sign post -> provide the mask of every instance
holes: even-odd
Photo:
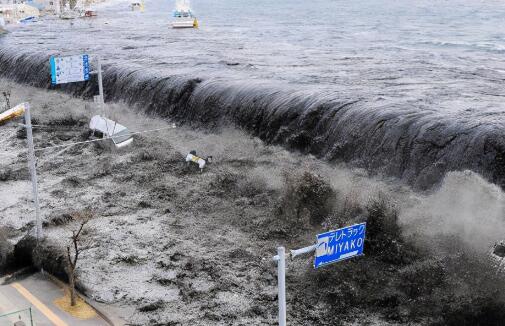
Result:
[[[100,57],[97,57],[97,61],[98,79],[99,92],[100,100],[100,105],[103,105],[104,103],[104,94],[103,90],[102,73],[101,61]]]
[[[52,56],[50,59],[51,75],[51,81],[53,85],[84,81],[88,81],[90,78],[90,72],[89,55],[85,54],[79,55],[61,57],[56,57]],[[97,99],[95,96],[95,101],[100,107],[104,115],[104,96],[102,74],[101,60],[99,56],[97,56],[97,66],[98,82],[99,94]]]
[[[366,231],[366,222],[319,234],[316,236],[316,244],[299,249],[291,250],[290,253],[292,259],[300,255],[315,252],[314,268],[318,268],[333,263],[363,255],[364,243]],[[285,281],[285,251],[284,247],[277,247],[277,255],[272,258],[277,262],[278,272],[278,291],[279,313],[279,326],[286,326],[286,304]]]
[[[278,318],[280,326],[286,326],[286,306],[285,283],[285,247],[277,247],[277,255],[273,257],[274,261],[277,261],[278,269],[278,299],[279,311]]]
[[[27,139],[29,152],[28,155],[28,162],[30,173],[31,173],[32,189],[34,200],[35,209],[36,217],[36,237],[38,243],[43,236],[42,231],[42,227],[40,215],[40,208],[38,194],[37,176],[36,169],[36,160],[34,148],[31,119],[30,106],[28,103],[25,103],[25,125],[27,133]]]

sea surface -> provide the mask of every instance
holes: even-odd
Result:
[[[380,102],[400,105],[405,102],[414,102],[429,110],[440,110],[457,113],[466,110],[493,112],[505,109],[505,1],[474,1],[464,0],[426,1],[364,0],[360,1],[338,0],[290,1],[194,0],[191,5],[199,20],[200,28],[180,30],[170,28],[171,15],[175,1],[146,0],[144,13],[130,11],[128,2],[117,1],[106,6],[98,7],[98,18],[67,21],[43,19],[39,22],[18,27],[8,36],[0,39],[0,45],[42,55],[87,53],[101,56],[106,63],[140,69],[153,69],[161,74],[279,82],[329,90],[349,97],[370,98]]]
[[[106,97],[141,105],[147,112],[176,117],[180,120],[213,123],[222,118],[229,118],[265,141],[281,144],[331,160],[354,162],[373,171],[385,166],[384,172],[424,187],[436,184],[448,171],[470,169],[505,188],[505,1],[448,0],[444,1],[346,0],[281,1],[211,0],[195,0],[190,4],[199,21],[199,29],[171,29],[170,24],[175,1],[146,0],[144,13],[130,11],[128,1],[115,0],[97,6],[98,17],[68,21],[45,17],[36,23],[17,26],[0,40],[0,75],[48,87],[48,56],[88,53],[94,61],[100,55],[105,68],[104,80]],[[94,90],[89,85],[84,89],[72,91],[93,95]]]

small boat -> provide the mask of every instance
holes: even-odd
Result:
[[[23,115],[25,111],[25,103],[22,103],[12,108],[1,113],[0,114],[0,124],[6,123],[8,121],[12,119]]]
[[[143,1],[141,2],[132,2],[130,5],[131,10],[134,11],[139,11],[143,12],[144,10],[144,5]]]
[[[97,12],[93,10],[86,10],[84,14],[84,17],[95,17],[97,16]]]
[[[196,18],[192,12],[190,8],[189,1],[186,0],[176,1],[176,8],[173,13],[174,21],[173,19],[172,26],[174,28],[198,28],[198,22]]]
[[[28,16],[30,17],[26,17],[18,21],[18,23],[23,24],[35,22],[37,21],[37,17],[33,16]]]

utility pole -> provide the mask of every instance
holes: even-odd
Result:
[[[35,207],[36,219],[36,236],[37,242],[38,244],[43,236],[42,231],[42,225],[40,215],[40,210],[38,194],[38,190],[36,168],[36,160],[34,148],[32,129],[30,107],[29,103],[25,103],[25,126],[27,134],[28,148],[29,151],[28,156],[28,163],[31,175],[33,198]]]

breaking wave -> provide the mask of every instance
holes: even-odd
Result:
[[[337,92],[311,90],[298,87],[252,81],[233,81],[213,77],[197,78],[178,75],[174,76],[161,76],[150,70],[125,69],[120,66],[105,65],[103,70],[106,101],[123,101],[146,112],[195,126],[216,127],[232,123],[269,143],[277,144],[333,162],[346,162],[366,169],[372,173],[394,176],[419,189],[426,189],[439,183],[448,171],[471,170],[480,174],[489,181],[501,186],[505,185],[505,141],[503,124],[493,112],[482,113],[478,120],[459,112],[458,120],[447,114],[406,103],[403,107],[381,106],[365,98],[341,98]],[[0,76],[44,88],[51,88],[49,73],[48,58],[33,54],[21,53],[7,49],[0,49]],[[97,93],[96,80],[90,82],[62,85],[57,88],[79,96],[90,97]]]

